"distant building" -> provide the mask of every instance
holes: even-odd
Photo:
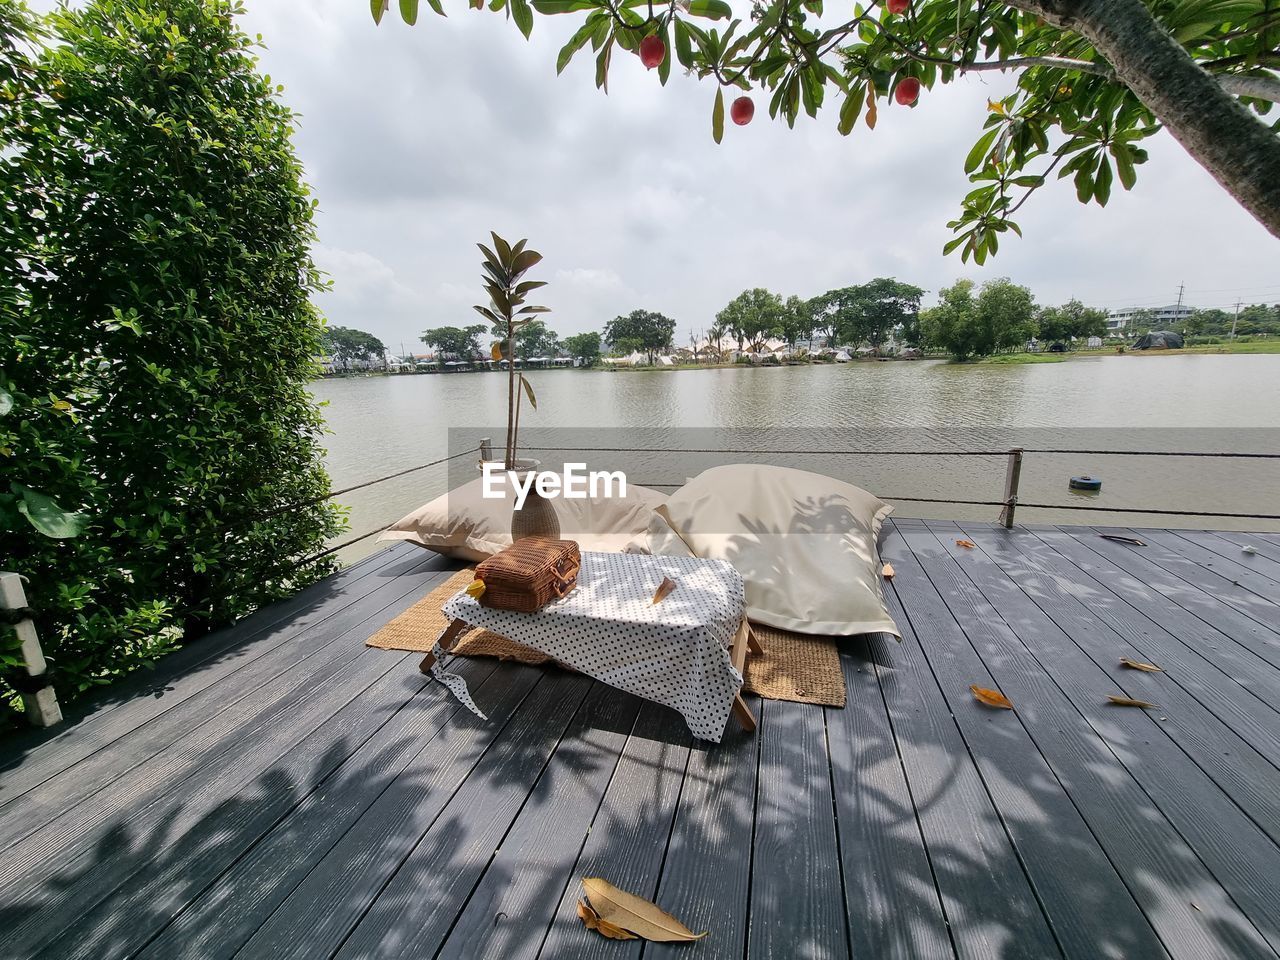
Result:
[[[1106,324],[1108,336],[1123,336],[1133,324],[1135,315],[1150,314],[1153,328],[1179,328],[1194,312],[1193,308],[1185,305],[1170,305],[1162,307],[1151,308],[1143,307],[1129,307],[1109,310]]]

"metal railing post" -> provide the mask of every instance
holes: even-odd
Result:
[[[1001,512],[1000,520],[1007,529],[1014,526],[1015,513],[1017,504],[1021,469],[1024,450],[1020,447],[1016,447],[1009,450],[1004,493],[1004,505]]]
[[[492,443],[491,438],[486,437],[481,439],[479,444],[480,458],[482,462],[493,460],[492,449]]]
[[[47,665],[33,623],[29,615],[25,594],[19,573],[0,572],[0,609],[21,613],[23,617],[13,624],[19,640],[25,668],[28,675],[33,681],[31,690],[20,690],[27,718],[33,726],[48,727],[61,722],[63,718],[54,688],[46,682],[40,685],[38,681],[46,675]]]

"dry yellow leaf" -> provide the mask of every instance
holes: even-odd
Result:
[[[668,577],[664,577],[654,594],[651,605],[656,605],[664,599],[675,589],[676,585],[675,581]]]
[[[1123,696],[1112,695],[1108,695],[1107,700],[1114,705],[1122,706],[1144,708],[1155,708],[1157,705],[1153,703]]]
[[[1162,668],[1149,663],[1134,660],[1128,657],[1122,657],[1119,662],[1122,666],[1146,672],[1163,672]]]
[[[483,580],[477,579],[471,582],[466,588],[465,592],[474,599],[479,599],[485,594],[486,586]]]
[[[885,579],[893,579],[895,572],[892,566],[889,562],[884,562],[882,569],[882,574]]]
[[[502,346],[497,342],[491,343],[491,357],[494,362],[503,360],[503,351]]]
[[[587,928],[593,930],[610,939],[624,940],[637,939],[635,935],[600,917],[589,904],[580,900],[577,905],[577,913]]]
[[[1011,701],[1001,693],[997,691],[980,687],[975,685],[970,685],[970,689],[977,700],[988,706],[1004,709],[1014,709]]]
[[[659,942],[682,942],[696,940],[706,936],[706,931],[696,934],[678,920],[649,901],[620,889],[603,878],[583,878],[582,883],[591,907],[598,913],[600,923],[607,922],[647,940]]]
[[[976,547],[975,543],[967,539],[957,539],[955,542],[957,546],[967,549],[972,549]]]

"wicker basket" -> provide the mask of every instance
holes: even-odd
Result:
[[[478,600],[483,606],[532,613],[570,592],[576,585],[581,559],[578,544],[574,541],[535,537],[519,539],[510,547],[480,563],[475,572],[476,578],[484,582],[484,591]]]

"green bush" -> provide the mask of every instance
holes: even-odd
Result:
[[[324,422],[308,390],[324,325],[308,298],[323,285],[310,257],[314,210],[290,141],[293,116],[257,69],[251,42],[232,22],[240,6],[220,0],[92,0],[81,10],[58,10],[45,21],[52,42],[41,51],[32,19],[15,0],[0,0],[0,309],[0,464],[0,523],[6,532],[0,568],[22,572],[58,687],[67,698],[153,661],[155,657],[331,571],[332,562],[295,566],[342,528],[341,510],[325,502],[286,512],[283,507],[323,497],[329,488],[319,444]],[[39,495],[80,514],[80,535],[53,539],[36,529],[31,505]],[[4,665],[15,664],[10,631]]]

